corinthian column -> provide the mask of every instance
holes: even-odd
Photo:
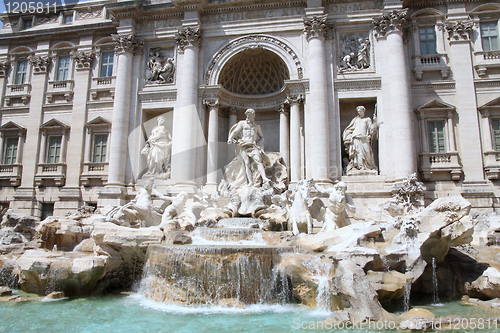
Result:
[[[304,18],[304,31],[309,44],[309,50],[308,55],[309,59],[310,97],[305,115],[305,136],[306,169],[307,177],[313,177],[316,182],[329,182],[329,129],[327,93],[326,63],[325,54],[325,39],[330,35],[331,27],[327,22],[327,14],[322,16],[308,17]]]
[[[286,109],[285,104],[282,104],[278,109],[280,116],[279,146],[280,152],[282,157],[285,162],[285,164],[289,169],[289,158],[290,144],[289,131],[290,133],[289,126],[289,121],[288,112]]]
[[[143,42],[138,39],[135,35],[130,33],[124,34],[111,35],[115,44],[115,52],[118,56],[117,63],[117,70],[111,132],[110,143],[109,170],[107,187],[121,187],[125,185],[125,176],[127,160],[128,146],[128,132],[129,126],[130,104],[131,87],[132,67],[134,54],[138,53],[142,50]]]
[[[301,176],[301,160],[300,137],[300,105],[304,99],[302,95],[291,95],[287,97],[287,102],[290,106],[290,161],[289,165],[290,183],[296,183],[300,180]]]
[[[207,187],[209,187],[215,191],[217,186],[218,154],[218,120],[219,104],[219,100],[207,100],[203,103],[209,110],[208,132],[207,159]]]
[[[393,147],[387,147],[380,155],[381,163],[381,173],[385,173],[394,179],[402,179],[412,173],[416,172],[416,154],[414,144],[413,121],[413,113],[411,109],[410,90],[410,84],[403,40],[403,29],[406,23],[406,16],[407,10],[393,10],[373,19],[379,45],[378,49],[382,54],[377,58],[385,60],[385,67],[382,73],[382,90],[384,94],[384,109],[380,111],[385,122],[381,129],[381,136],[386,135],[380,140],[390,141]]]
[[[477,105],[477,101],[474,80],[471,41],[469,35],[473,28],[473,24],[472,20],[463,20],[461,21],[450,21],[446,22],[446,29],[448,33],[450,42],[452,67],[454,70],[454,76],[456,88],[457,104],[457,111],[460,121],[459,128],[461,153],[464,176],[464,185],[472,183],[484,183],[484,175],[482,153]]]
[[[179,50],[183,53],[182,72],[179,72],[178,106],[174,109],[173,120],[172,172],[172,179],[178,184],[194,185],[195,175],[196,158],[197,128],[200,126],[197,108],[198,96],[198,63],[199,49],[201,42],[200,28],[196,26],[194,27],[185,27],[178,31],[176,38]]]

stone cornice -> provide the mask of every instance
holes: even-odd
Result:
[[[134,35],[130,33],[126,34],[112,34],[112,38],[115,45],[114,49],[117,54],[129,52],[128,53],[136,54],[141,52],[143,47],[143,41]]]
[[[386,11],[381,15],[373,18],[372,21],[373,24],[378,37],[384,37],[389,33],[394,31],[398,31],[403,32],[409,23],[407,17],[407,8],[402,10],[398,10]]]
[[[304,19],[304,28],[303,30],[305,33],[308,41],[313,38],[322,38],[327,39],[332,35],[332,31],[335,25],[328,23],[328,14],[318,16],[306,17]]]
[[[175,38],[179,47],[182,51],[188,46],[197,47],[201,47],[201,31],[199,25],[194,27],[185,27],[181,29],[176,33]]]
[[[444,24],[448,33],[448,39],[451,41],[469,41],[470,39],[469,32],[473,31],[472,30],[474,25],[473,21],[469,19],[470,20],[458,21],[448,21]]]

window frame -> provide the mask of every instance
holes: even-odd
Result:
[[[103,132],[100,131],[92,133],[92,144],[91,159],[91,163],[107,163],[108,161],[108,148],[109,136],[109,132]],[[98,155],[96,155],[96,146],[97,140],[95,138],[99,136],[104,136],[106,137],[105,141],[101,141],[101,143],[103,142],[105,143],[100,145],[101,153]],[[100,160],[96,162],[96,156],[99,156]],[[104,160],[102,160],[103,155],[104,156]]]
[[[46,155],[44,161],[47,164],[59,164],[61,160],[63,135],[61,134],[50,134],[47,136],[46,145]],[[51,154],[52,152],[52,144],[51,140],[57,138],[59,142],[57,142],[58,146],[56,146],[56,150],[53,156],[55,160],[51,160],[52,156]]]
[[[490,20],[486,20],[481,22],[480,22],[479,26],[480,40],[483,52],[487,52],[500,51],[499,36],[499,23],[497,19],[496,21]],[[490,23],[494,23],[495,25],[496,34],[495,36],[486,36],[484,35],[483,26]],[[492,49],[491,40],[492,37],[496,37],[496,49]],[[486,38],[489,40],[489,44],[488,49],[485,48],[485,44],[484,42]]]
[[[17,161],[19,154],[18,155],[19,147],[19,137],[9,136],[4,138],[3,147],[2,161],[2,165],[16,165],[18,161]],[[13,154],[8,155],[9,149],[9,141],[11,140],[15,142],[15,149],[13,153]],[[8,159],[12,159],[9,162]]]
[[[438,54],[437,49],[437,41],[436,26],[434,25],[419,25],[418,28],[418,34],[419,44],[420,54],[423,55],[436,55]],[[433,44],[432,53],[427,51],[428,45],[429,47],[429,42],[433,42]],[[429,32],[432,27],[432,34],[433,40],[427,40],[428,35],[429,37]],[[422,29],[426,29],[425,34],[424,33],[426,39],[424,41],[422,38]],[[423,43],[426,47],[426,51],[425,53],[422,49]]]
[[[58,55],[57,60],[57,66],[55,76],[55,81],[59,81],[58,82],[70,80],[70,71],[72,63],[72,61],[70,55],[62,54],[63,55]],[[67,60],[66,65],[66,67],[61,68],[61,63],[62,59],[63,59]],[[61,69],[65,71],[62,78],[61,77]]]
[[[114,76],[115,54],[113,51],[109,51],[105,50],[101,52],[101,54],[99,68],[99,77],[110,77]],[[111,54],[111,63],[105,63],[105,56]],[[104,66],[106,66],[106,73],[104,73]],[[111,73],[109,73],[109,67],[111,67]]]
[[[16,60],[15,66],[14,79],[14,84],[17,85],[21,85],[26,83],[27,82],[28,74],[29,63],[27,59],[26,59],[21,58]],[[20,65],[21,63],[25,63],[24,72],[20,72]],[[20,73],[25,74],[22,76],[22,80],[19,80],[19,75]]]

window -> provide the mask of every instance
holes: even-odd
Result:
[[[15,80],[15,84],[20,85],[25,83],[27,74],[28,61],[26,60],[20,60],[22,61],[18,61],[16,67],[15,77],[14,82]]]
[[[419,35],[420,47],[420,51],[422,55],[437,54],[436,47],[436,37],[435,30],[434,26],[428,26],[426,27],[419,27]]]
[[[63,57],[59,57],[58,61],[57,80],[58,81],[64,81],[68,79],[68,75],[70,62],[70,57],[68,56],[61,56]]]
[[[41,208],[41,220],[43,220],[50,216],[53,216],[54,212],[54,203],[42,203]]]
[[[441,121],[427,121],[428,126],[429,144],[429,153],[441,153],[446,152],[445,133],[445,120]]]
[[[492,129],[493,140],[493,144],[495,151],[500,151],[500,118],[496,118],[498,119],[491,119]]]
[[[30,18],[26,18],[22,19],[22,29],[24,30],[32,28],[32,24],[33,20],[30,16]]]
[[[73,22],[73,15],[72,13],[70,14],[65,14],[63,17],[63,24],[72,24]]]
[[[498,37],[498,22],[485,22],[480,24],[482,41],[483,51],[492,51],[499,50]]]
[[[92,162],[97,163],[102,163],[106,162],[106,156],[107,144],[108,134],[95,134],[94,136],[93,155]]]
[[[16,162],[18,147],[18,138],[16,137],[5,138],[4,156],[3,163],[9,165],[15,164]]]
[[[109,77],[113,75],[113,68],[114,52],[104,52],[102,55],[101,73],[101,77]]]
[[[48,141],[47,158],[46,162],[49,163],[59,163],[60,159],[61,152],[61,148],[62,136],[50,136]]]

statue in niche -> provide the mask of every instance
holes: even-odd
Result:
[[[363,106],[359,106],[355,109],[359,115],[352,119],[350,123],[343,132],[343,138],[349,158],[349,162],[347,166],[346,174],[348,175],[362,172],[363,171],[370,173],[376,173],[377,169],[373,153],[372,144],[377,136],[378,128],[376,112],[376,107],[374,112],[373,121],[369,117],[365,117],[366,108]]]
[[[174,73],[175,69],[173,61],[173,58],[169,58],[162,64],[160,51],[157,49],[155,49],[153,55],[149,59],[147,63],[149,69],[151,73],[151,77],[147,79],[148,82],[161,83],[169,83],[173,82]]]
[[[346,194],[347,186],[344,182],[340,182],[336,184],[335,183],[334,187],[326,191],[329,196],[327,206],[325,207],[324,218],[324,224],[320,232],[326,232],[340,228],[346,226],[345,213],[346,209],[354,213],[356,209],[353,202],[351,197]]]
[[[230,129],[228,140],[228,144],[232,143],[236,144],[236,155],[242,163],[246,182],[249,186],[260,187],[265,183],[269,183],[270,179],[266,175],[265,167],[271,166],[269,158],[263,151],[264,137],[260,125],[255,124],[255,111],[252,109],[247,109],[245,113],[246,117],[246,120],[240,121]]]
[[[157,117],[157,126],[155,126],[151,132],[151,135],[146,142],[144,147],[141,152],[141,154],[146,155],[147,159],[148,170],[147,174],[164,174],[167,179],[170,174],[170,170],[171,148],[172,142],[170,134],[164,125],[165,119],[163,116]]]

